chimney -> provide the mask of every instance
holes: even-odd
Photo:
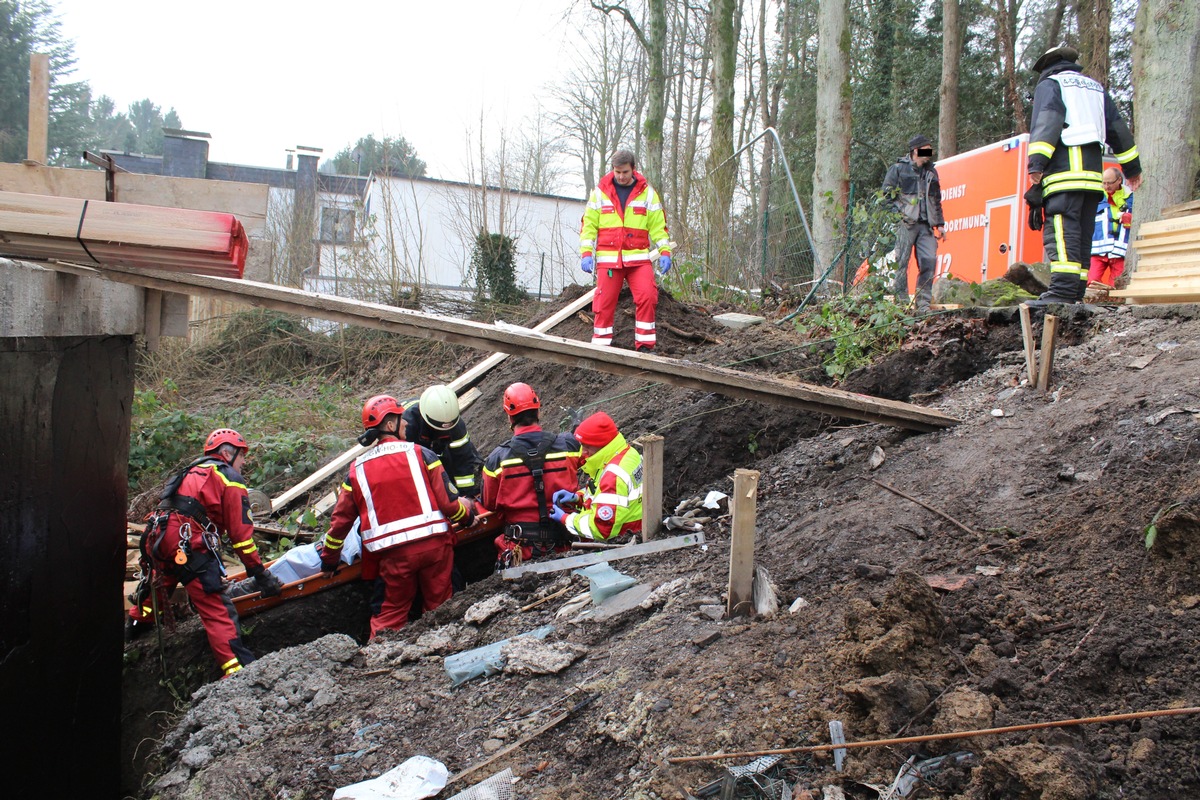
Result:
[[[173,177],[206,178],[207,172],[210,133],[164,128],[162,167],[162,175]]]
[[[314,246],[317,236],[317,212],[316,203],[318,187],[318,176],[317,167],[322,148],[296,146],[296,170],[294,178],[293,227],[294,240],[297,246],[297,262],[293,266],[301,276],[314,271],[317,250]]]

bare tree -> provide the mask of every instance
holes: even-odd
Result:
[[[999,70],[1005,89],[1006,102],[1011,110],[1014,130],[1018,132],[1025,132],[1027,128],[1024,103],[1018,78],[1018,55],[1016,50],[1019,19],[1021,15],[1022,0],[996,0],[993,9],[993,17],[996,25],[997,43],[1000,57]]]
[[[1136,138],[1146,178],[1135,199],[1135,224],[1159,218],[1163,207],[1189,200],[1194,196],[1200,159],[1200,6],[1192,0],[1141,0],[1136,17],[1133,46]]]
[[[713,101],[710,149],[708,159],[708,223],[710,234],[725,229],[732,199],[736,175],[736,165],[730,161],[734,151],[733,138],[735,107],[737,52],[740,27],[738,0],[712,0],[713,61],[712,75]],[[723,280],[729,265],[719,263],[722,259],[717,255],[718,268]],[[722,250],[718,239],[716,251]]]
[[[1079,39],[1078,48],[1081,53],[1081,66],[1084,72],[1106,87],[1109,83],[1111,32],[1111,0],[1075,0],[1075,10],[1079,28]]]
[[[955,155],[958,149],[958,77],[960,70],[964,29],[960,19],[960,11],[959,0],[943,0],[943,42],[941,82],[939,88],[939,124],[938,147],[939,159]]]
[[[813,175],[813,234],[818,266],[828,267],[835,256],[837,217],[846,210],[849,178],[850,132],[850,31],[849,8],[847,0],[822,0],[819,10],[819,46],[817,60],[816,138]]]

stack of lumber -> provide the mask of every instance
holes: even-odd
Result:
[[[149,268],[234,278],[242,277],[249,243],[241,223],[232,214],[0,191],[0,255],[35,260],[62,260],[139,268]]]
[[[1135,241],[1132,246],[1137,255],[1136,270],[1127,289],[1109,292],[1109,297],[1122,298],[1137,304],[1200,302],[1200,204],[1200,200],[1164,209],[1163,219],[1141,224]]]

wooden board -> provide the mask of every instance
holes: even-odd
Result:
[[[265,233],[269,191],[269,185],[262,184],[189,178],[180,178],[130,173],[115,173],[114,178],[114,198],[116,202],[227,213],[237,217],[250,237],[262,237]]]
[[[223,297],[302,316],[313,316],[417,337],[458,344],[494,352],[503,352],[578,368],[591,369],[771,404],[802,409],[836,418],[849,418],[923,431],[937,430],[958,424],[959,420],[933,409],[805,383],[587,343],[541,333],[505,328],[382,305],[250,281],[112,266],[97,271],[108,280],[170,291]]]
[[[1169,206],[1163,208],[1161,214],[1164,219],[1173,218],[1200,213],[1200,199]]]
[[[1200,231],[1200,214],[1192,214],[1187,216],[1144,222],[1138,227],[1138,236],[1144,236],[1160,233],[1191,231]]]

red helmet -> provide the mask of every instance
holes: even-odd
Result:
[[[514,416],[523,411],[540,408],[540,400],[535,391],[526,383],[517,382],[510,385],[505,391],[503,397],[503,407],[508,416]]]
[[[208,455],[215,452],[224,444],[229,444],[239,448],[248,450],[248,445],[243,436],[235,430],[227,428],[221,428],[212,431],[208,436],[204,445],[204,454]]]
[[[378,426],[391,414],[403,415],[405,409],[392,397],[388,395],[376,395],[365,402],[362,412],[362,421],[364,429],[370,429]]]

